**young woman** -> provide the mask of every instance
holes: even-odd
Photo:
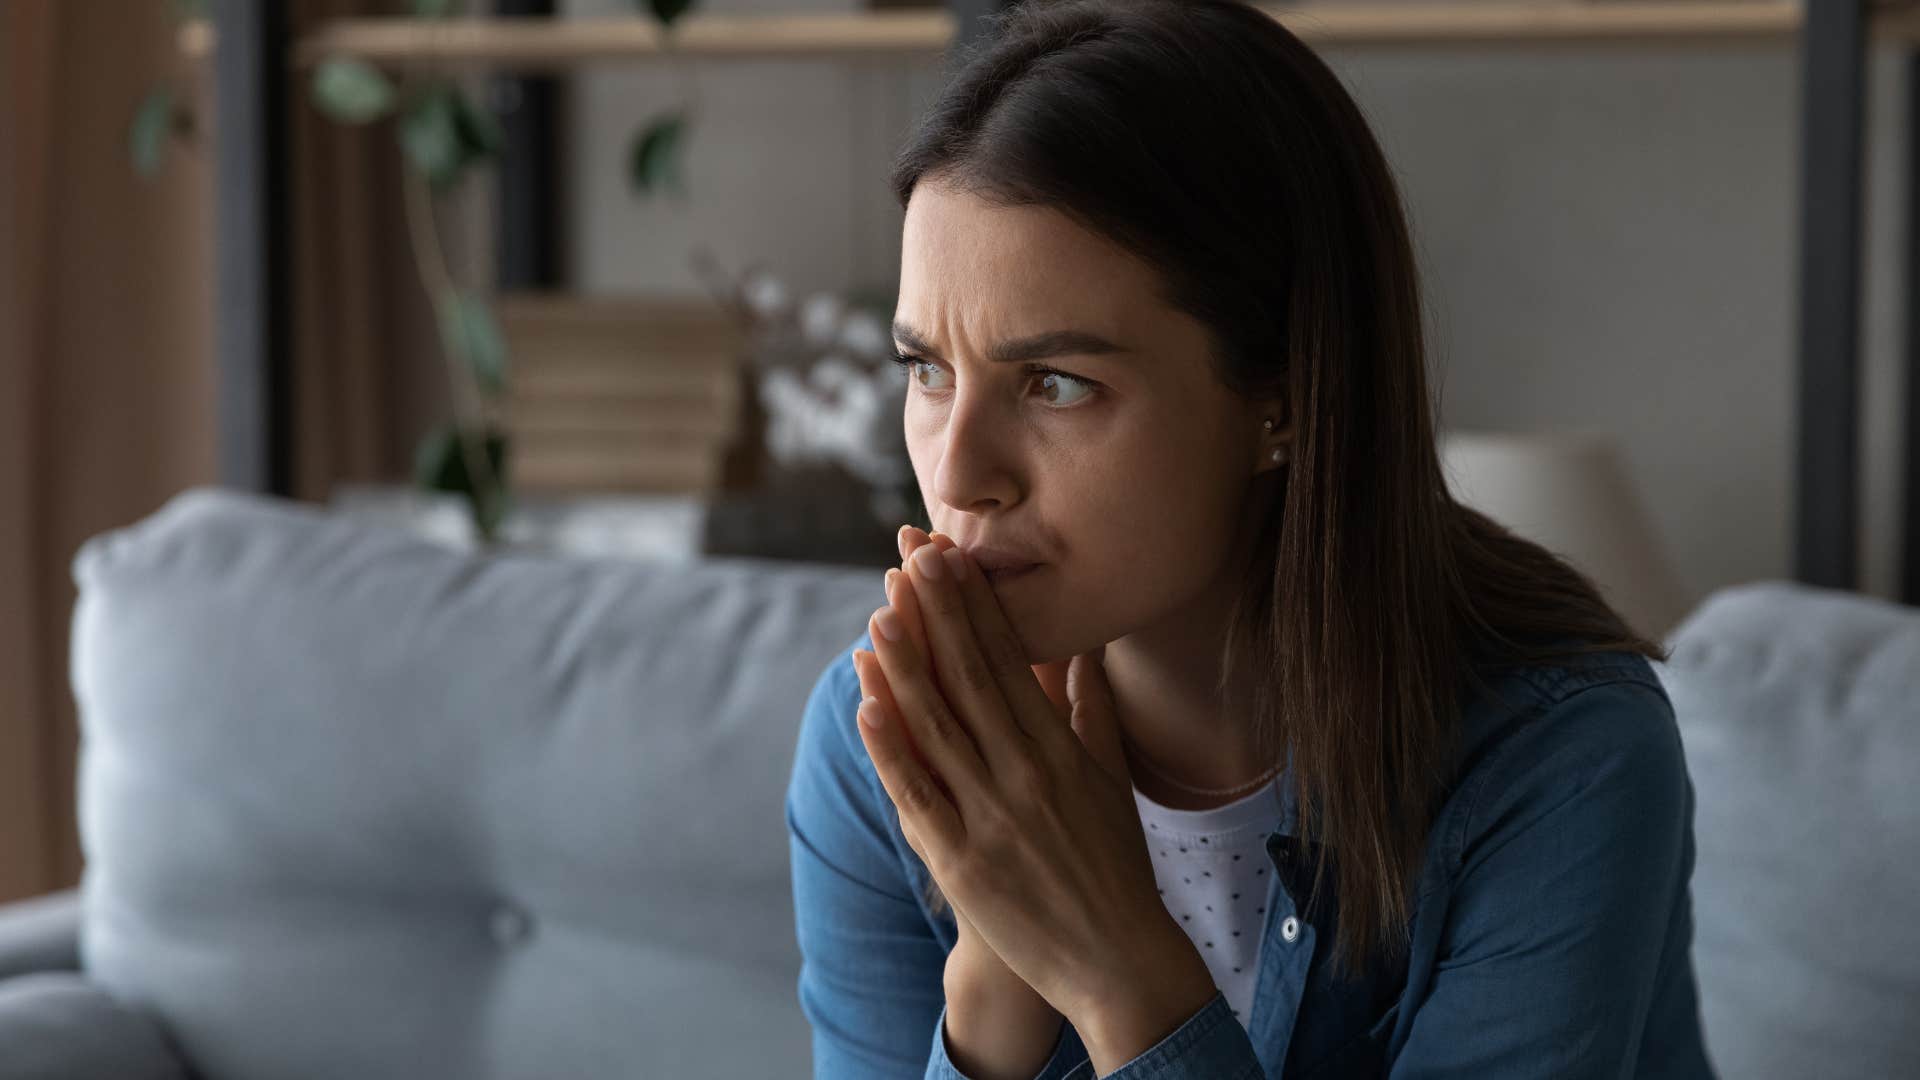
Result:
[[[1647,660],[1663,653],[1624,624],[1577,571],[1452,500],[1437,463],[1413,251],[1390,169],[1359,111],[1330,69],[1266,14],[1226,0],[1068,0],[1017,9],[951,81],[898,158],[891,183],[905,210],[895,341],[909,383],[904,431],[934,534],[902,529],[903,570],[887,573],[888,605],[821,677],[806,705],[787,802],[804,1011],[813,1026],[816,1076],[1212,1080],[1253,1077],[1708,1077],[1689,954],[1692,793],[1669,703]]]

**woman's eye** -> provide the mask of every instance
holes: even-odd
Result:
[[[1093,395],[1096,383],[1052,369],[1034,366],[1027,369],[1028,377],[1039,380],[1042,386],[1041,396],[1051,407],[1066,408]],[[909,377],[924,389],[931,391],[942,391],[949,387],[929,384],[929,378],[936,378],[944,372],[937,365],[916,356],[894,352],[892,360],[907,370]]]
[[[928,386],[927,381],[929,375],[937,377],[941,370],[937,366],[929,362],[913,357],[907,357],[904,361],[908,368],[909,375],[924,388],[931,389],[941,389],[941,387]]]
[[[1092,391],[1090,384],[1085,381],[1061,372],[1045,371],[1038,373],[1043,383],[1051,381],[1053,385],[1048,388],[1055,392],[1055,396],[1047,399],[1051,404],[1064,407],[1091,395]],[[1080,391],[1077,395],[1069,394],[1066,401],[1059,400],[1059,391],[1062,385],[1079,387]]]

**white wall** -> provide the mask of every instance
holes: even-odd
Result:
[[[1728,583],[1791,574],[1799,102],[1797,50],[1785,44],[1691,49],[1563,46],[1525,49],[1344,49],[1327,53],[1366,110],[1401,178],[1421,258],[1445,425],[1480,429],[1595,428],[1616,436],[1684,585],[1696,596]],[[730,268],[761,260],[801,289],[892,288],[897,280],[899,212],[882,185],[888,157],[941,80],[937,62],[740,61],[695,71],[704,113],[687,148],[688,204],[646,204],[627,192],[624,163],[629,134],[653,108],[680,97],[668,70],[607,67],[577,77],[570,120],[571,273],[576,287],[595,292],[699,290],[685,258],[693,243],[708,243]],[[1897,589],[1901,180],[1904,113],[1895,54],[1884,54],[1872,68],[1865,381],[1863,587],[1889,597]],[[858,0],[705,0],[704,11],[854,10]],[[573,0],[570,13],[628,11],[622,0]]]

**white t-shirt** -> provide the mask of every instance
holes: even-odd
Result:
[[[1165,807],[1134,790],[1163,902],[1204,959],[1217,985],[1244,1028],[1254,988],[1268,893],[1273,871],[1264,842],[1282,819],[1278,775],[1262,787],[1226,805],[1206,810],[1184,810]]]

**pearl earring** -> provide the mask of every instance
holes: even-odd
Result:
[[[1263,425],[1266,432],[1271,433],[1274,426],[1274,422],[1272,418],[1268,418],[1264,420]]]
[[[1275,448],[1272,452],[1272,462],[1279,463],[1282,459],[1282,450],[1279,448]]]

